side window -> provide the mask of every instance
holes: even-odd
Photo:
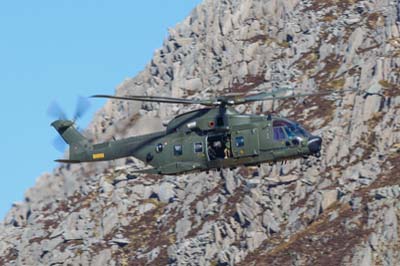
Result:
[[[163,144],[162,143],[158,143],[156,146],[155,150],[158,154],[159,153],[163,151]]]
[[[174,145],[174,154],[175,156],[179,156],[182,155],[182,146],[181,144],[178,144]]]
[[[203,152],[203,144],[200,142],[196,142],[198,143],[194,143],[194,149],[195,153],[199,153]]]
[[[287,137],[286,136],[284,132],[282,127],[275,127],[273,128],[274,132],[274,140],[280,141],[278,140],[283,140]]]
[[[235,137],[235,143],[236,147],[240,147],[244,146],[244,137],[242,136],[239,136]]]

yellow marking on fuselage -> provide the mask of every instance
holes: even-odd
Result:
[[[92,158],[95,159],[101,159],[105,158],[105,154],[103,153],[96,153],[92,155]]]

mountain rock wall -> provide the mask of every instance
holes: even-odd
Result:
[[[227,93],[259,92],[287,86],[293,87],[297,93],[329,90],[355,89],[354,92],[322,97],[314,96],[300,101],[288,100],[275,102],[274,111],[299,122],[323,138],[322,158],[292,161],[285,165],[263,165],[259,168],[243,168],[175,176],[134,175],[131,170],[144,165],[132,158],[101,163],[60,166],[51,173],[39,177],[35,186],[27,191],[23,202],[14,204],[0,227],[0,265],[400,265],[400,213],[400,2],[384,0],[323,0],[285,0],[205,0],[182,22],[170,30],[168,37],[144,70],[135,77],[124,81],[116,90],[116,95],[135,94],[181,97],[210,97]],[[140,134],[162,129],[162,124],[176,115],[198,108],[191,106],[109,101],[97,114],[86,133],[91,140],[98,142]],[[272,103],[265,102],[237,107],[239,111],[266,114],[271,110]]]

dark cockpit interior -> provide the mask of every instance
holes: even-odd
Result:
[[[307,138],[311,135],[305,129],[298,124],[288,120],[278,119],[280,120],[274,120],[273,123],[273,130],[274,140],[281,141],[279,140],[293,139],[297,137],[302,138]]]

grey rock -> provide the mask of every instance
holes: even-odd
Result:
[[[360,22],[360,18],[358,17],[351,17],[353,18],[349,18],[345,19],[345,23],[349,25],[350,25]]]
[[[125,238],[114,238],[110,240],[112,241],[110,242],[118,244],[121,247],[125,246],[131,242],[129,239]]]
[[[258,177],[255,178],[247,179],[245,185],[246,183],[247,188],[251,189],[256,188],[261,184],[261,179]]]
[[[350,204],[352,208],[353,211],[360,209],[362,206],[362,198],[360,197],[354,197],[356,198],[352,198],[350,202]]]
[[[105,177],[102,177],[100,181],[100,192],[102,193],[109,194],[114,190],[114,186],[110,183],[109,182]]]
[[[127,179],[127,175],[125,174],[119,174],[121,175],[117,175],[113,180],[113,185],[115,185],[123,181],[129,180]]]
[[[333,190],[325,190],[321,192],[322,196],[322,198],[321,207],[323,211],[327,209],[329,207],[335,202],[337,201],[338,197],[338,191],[335,189],[331,189]]]
[[[288,193],[284,193],[286,194],[283,194],[281,202],[282,207],[282,211],[286,213],[290,212],[291,207],[292,199],[291,195]]]
[[[67,250],[65,252],[61,252],[57,250],[54,250],[52,255],[53,255],[51,259],[50,260],[49,265],[53,265],[62,264],[70,257],[71,257],[72,254]],[[36,264],[36,262],[32,261],[32,265]],[[26,262],[29,263],[29,261]]]
[[[371,191],[370,194],[376,198],[378,200],[384,198],[398,198],[400,195],[400,186],[398,185],[394,185],[396,186],[381,187],[383,188],[376,189]]]
[[[159,185],[154,187],[153,190],[155,194],[157,194],[158,197],[161,202],[167,203],[175,197],[174,185],[170,183],[166,182],[164,182]]]
[[[234,179],[233,172],[229,170],[225,170],[223,176],[224,174],[225,182],[225,188],[228,194],[233,194],[235,189],[236,189],[236,184]]]
[[[142,199],[146,199],[150,197],[152,189],[150,186],[145,186],[142,184],[137,184],[139,185],[134,185],[131,189],[132,194],[137,196],[138,197]]]
[[[147,254],[147,259],[149,263],[153,261],[159,256],[160,252],[160,247],[158,247],[154,249]]]
[[[298,180],[299,177],[296,175],[285,175],[283,176],[279,176],[279,182],[282,183],[290,183],[295,181]]]
[[[377,250],[379,246],[378,237],[376,234],[377,233],[372,233],[369,237],[368,241],[373,251],[376,251]]]
[[[222,238],[221,233],[219,229],[218,225],[214,225],[214,238],[216,243],[219,244],[222,242]]]
[[[263,242],[266,238],[267,238],[265,233],[261,231],[257,231],[259,232],[249,232],[246,241],[246,243],[248,247],[248,250],[251,252],[258,248]]]
[[[176,235],[178,240],[183,239],[189,232],[191,228],[192,223],[191,222],[191,221],[184,217],[184,218],[181,219],[177,221],[175,229]]]
[[[204,210],[204,206],[203,201],[198,201],[196,204],[196,213],[201,216],[203,214]]]
[[[295,208],[294,210],[290,212],[288,219],[288,224],[289,226],[292,225],[297,222],[299,218],[299,213],[302,211],[298,208]]]
[[[107,249],[103,249],[105,250],[101,250],[98,254],[94,256],[92,261],[92,265],[108,265],[109,262],[111,258],[111,250]]]
[[[240,206],[240,211],[248,221],[252,221],[261,211],[260,207],[258,205],[251,197],[246,195],[243,201]]]
[[[392,205],[385,213],[384,219],[384,223],[383,234],[386,241],[397,241],[398,237],[398,221],[395,209],[394,209]]]
[[[43,251],[51,251],[55,249],[58,245],[64,242],[64,240],[60,235],[59,237],[48,239],[43,240],[42,247]]]
[[[138,211],[138,212],[140,215],[145,213],[155,208],[156,206],[152,203],[146,203],[142,204],[137,207]]]
[[[337,219],[339,215],[338,211],[335,210],[335,212],[334,210],[331,214],[330,212],[329,219],[330,222],[336,219],[336,217]]]
[[[268,231],[270,233],[278,233],[280,230],[279,224],[276,220],[273,214],[270,210],[266,210],[263,215],[262,221],[263,225]]]
[[[205,0],[183,21],[171,30],[162,47],[155,52],[151,61],[136,77],[126,79],[116,90],[116,95],[141,95],[192,98],[211,98],[235,89],[245,93],[269,92],[273,88],[292,86],[298,94],[330,89],[353,88],[357,91],[319,97],[306,97],[305,102],[287,100],[274,102],[274,107],[283,116],[291,117],[323,138],[322,158],[291,161],[283,167],[262,165],[257,176],[243,168],[233,171],[188,174],[177,176],[125,175],[145,166],[132,158],[89,164],[60,166],[50,174],[44,174],[26,194],[24,201],[13,205],[0,228],[0,262],[9,251],[19,257],[5,265],[50,265],[54,263],[69,265],[114,265],[127,259],[140,258],[153,265],[159,252],[167,248],[169,265],[255,264],[256,254],[268,255],[275,243],[262,244],[272,232],[279,239],[290,239],[310,229],[309,224],[321,218],[321,211],[329,210],[330,228],[340,223],[350,232],[361,227],[371,232],[367,242],[351,243],[342,259],[342,265],[399,264],[398,245],[399,189],[397,185],[380,188],[370,187],[378,178],[393,178],[400,135],[400,99],[395,90],[398,83],[399,15],[398,3],[391,1],[348,1],[335,5],[328,1],[278,1],[274,0],[222,1]],[[161,130],[161,121],[169,121],[177,115],[193,110],[198,107],[149,103],[109,101],[97,113],[85,134],[96,143],[110,140],[114,136],[119,139]],[[270,113],[273,102],[256,103],[236,107],[242,113]],[[282,250],[282,254],[289,255],[292,265],[310,265],[309,254]],[[138,244],[138,239],[143,242],[140,248],[128,250],[123,258],[119,257],[119,245]],[[351,202],[353,216],[340,215],[342,206]],[[324,231],[313,233],[312,241],[328,241]],[[331,252],[329,245],[321,245],[320,254]],[[169,241],[156,242],[160,231]],[[147,216],[154,209],[154,217]],[[159,203],[149,197],[160,199]],[[150,249],[148,240],[152,236]],[[369,195],[359,192],[370,191]]]
[[[353,259],[353,265],[367,266],[371,266],[373,261],[372,260],[372,252],[370,246],[367,245],[367,246],[363,248],[355,254],[354,258]]]
[[[104,236],[108,234],[118,225],[119,221],[117,210],[115,207],[111,207],[113,208],[108,209],[106,213],[104,215],[102,219],[102,232]]]
[[[64,192],[67,198],[73,195],[79,188],[79,182],[78,177],[77,177],[71,173],[66,171],[63,171],[64,179]]]
[[[63,236],[65,240],[71,240],[82,239],[86,233],[82,230],[80,230],[80,219],[79,214],[75,212],[76,213],[72,213],[66,217],[66,219],[64,223],[64,230]]]

